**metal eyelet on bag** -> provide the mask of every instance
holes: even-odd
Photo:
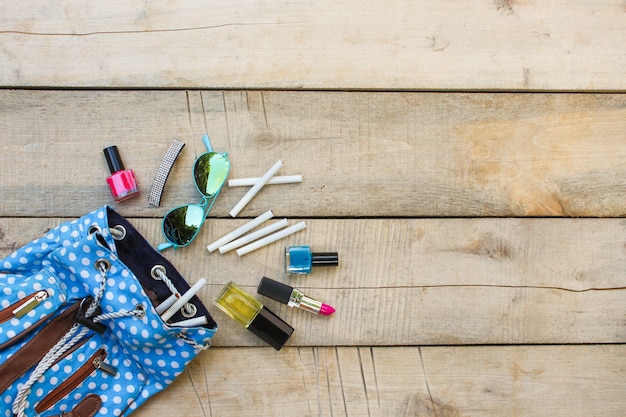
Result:
[[[99,258],[101,259],[96,260],[94,264],[95,268],[102,273],[105,273],[110,270],[111,266],[110,262],[103,258]]]
[[[136,305],[134,309],[135,313],[135,317],[141,320],[142,319],[144,318],[146,313],[145,308],[143,305],[139,304],[137,305]]]
[[[101,228],[96,224],[94,224],[90,226],[88,230],[88,234],[99,233],[101,232]]]
[[[191,318],[195,316],[197,312],[197,308],[194,304],[190,303],[186,303],[180,310],[182,315],[186,318]]]
[[[166,275],[166,269],[164,266],[160,265],[156,265],[152,267],[151,271],[151,275],[153,279],[158,280],[162,280],[162,276]]]
[[[88,230],[90,235],[94,233],[95,239],[96,241],[99,246],[108,250],[112,250],[103,234],[101,232],[101,228],[97,225],[93,224]]]
[[[115,226],[114,226],[109,229],[112,236],[115,240],[121,240],[125,238],[127,232],[126,231],[125,227],[121,225],[117,225]]]

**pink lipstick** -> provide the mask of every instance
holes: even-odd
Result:
[[[332,306],[325,304],[306,296],[300,291],[289,286],[266,277],[263,277],[256,291],[260,294],[292,307],[296,307],[310,312],[315,314],[330,315],[336,311]]]

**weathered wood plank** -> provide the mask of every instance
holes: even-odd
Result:
[[[0,86],[238,88],[289,89],[363,89],[624,90],[626,86],[626,55],[622,52],[626,39],[623,2],[619,0],[587,1],[491,1],[467,2],[461,1],[433,2],[397,1],[390,5],[375,1],[316,1],[300,2],[272,1],[254,5],[241,1],[109,1],[105,6],[94,2],[78,5],[33,0],[0,4]]]
[[[247,189],[225,188],[196,242],[186,249],[164,253],[192,283],[205,276],[210,284],[199,294],[221,326],[211,349],[199,356],[176,382],[136,412],[137,416],[494,416],[624,416],[626,412],[626,219],[626,168],[626,34],[624,2],[617,0],[570,2],[561,1],[397,2],[304,2],[120,1],[76,5],[28,0],[0,6],[0,258],[63,221],[112,201],[104,181],[107,171],[101,148],[117,143],[127,166],[136,171],[144,196],[117,206],[154,245],[161,243],[160,218],[173,206],[200,200],[189,173],[195,157],[204,151],[200,136],[207,131],[216,149],[228,152],[233,162],[232,178],[262,175],[279,157],[286,163],[280,174],[302,173],[304,184],[265,187],[236,220],[227,213]],[[210,304],[225,282],[234,280],[254,294],[262,275],[284,281],[337,308],[335,315],[322,318],[258,297],[297,330],[284,349],[277,353]],[[306,231],[244,257],[206,252],[205,245],[270,207],[278,217],[307,221]],[[297,278],[283,276],[282,248],[289,243],[340,252],[340,267]],[[147,205],[149,187],[163,155],[174,137],[188,144],[170,176],[160,209]],[[33,90],[29,87],[86,87],[90,90]],[[414,92],[456,90],[474,93]],[[133,90],[154,87],[173,90]]]
[[[285,306],[259,296],[267,306],[297,329],[289,342],[289,346],[402,345],[556,343],[622,343],[626,341],[626,276],[626,219],[412,219],[330,220],[306,219],[308,229],[281,242],[241,257],[233,253],[208,253],[206,245],[242,224],[244,220],[217,219],[208,221],[196,241],[187,248],[164,253],[191,282],[204,276],[210,284],[199,294],[208,306],[228,281],[234,281],[254,295],[262,275],[285,282],[335,307],[338,311],[331,317],[317,316]],[[340,267],[317,270],[312,276],[284,277],[282,248],[289,244],[308,244],[319,250],[336,250],[340,255]],[[58,223],[61,219],[19,219],[1,218],[0,222],[2,257]],[[263,342],[211,305],[210,310],[221,327],[214,340],[215,346],[263,346]],[[153,245],[161,242],[160,219],[132,219],[139,229]]]
[[[128,168],[134,169],[145,196],[125,204],[123,210],[132,216],[161,216],[171,207],[200,200],[189,173],[196,157],[204,151],[200,135],[209,132],[215,149],[228,152],[232,161],[231,178],[260,176],[280,158],[286,163],[280,174],[303,174],[303,184],[265,187],[240,215],[247,218],[271,208],[279,217],[432,216],[626,216],[626,95],[548,94],[377,93],[242,91],[50,91],[0,90],[0,162],[3,167],[0,184],[1,203],[1,216],[78,216],[98,205],[112,202],[105,181],[108,172],[101,150],[116,143]],[[188,143],[169,179],[160,209],[147,205],[147,196],[161,158],[174,137]],[[247,189],[225,187],[210,215],[225,217]]]
[[[449,417],[513,415],[517,416],[584,417],[595,415],[622,417],[626,409],[626,399],[623,394],[626,387],[626,345],[557,346],[387,347],[286,348],[277,353],[270,348],[213,348],[202,354],[172,386],[146,403],[135,415],[141,417],[153,415],[258,416],[428,416]]]

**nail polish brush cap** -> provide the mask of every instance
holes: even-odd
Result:
[[[312,266],[338,266],[338,252],[312,252]]]
[[[111,173],[112,174],[119,171],[124,170],[124,166],[118,151],[117,146],[110,146],[103,150],[107,164]]]
[[[284,304],[288,304],[290,300],[293,290],[293,288],[287,285],[265,277],[263,277],[258,287],[257,292],[262,295],[277,301]]]

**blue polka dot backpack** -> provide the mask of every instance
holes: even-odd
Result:
[[[127,220],[106,206],[76,220],[62,224],[0,261],[0,417],[63,416],[81,417],[129,415],[149,398],[169,385],[195,356],[208,347],[218,326],[196,295],[185,301],[190,286],[175,268],[153,248]]]

